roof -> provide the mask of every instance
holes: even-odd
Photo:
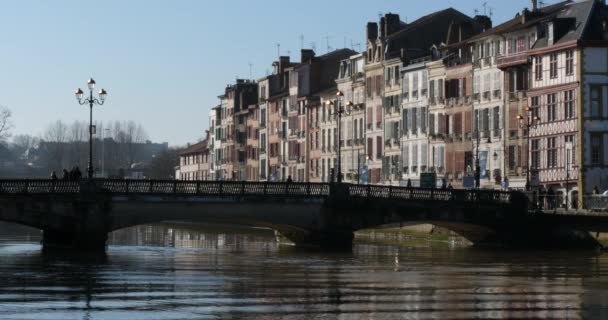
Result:
[[[553,22],[554,26],[554,36],[553,45],[557,45],[576,40],[595,40],[593,36],[594,28],[588,27],[595,14],[601,14],[600,10],[593,9],[597,2],[594,0],[585,0],[569,3],[565,6],[548,20]],[[550,46],[549,45],[546,32],[541,39],[540,37],[534,45],[533,50]]]
[[[178,153],[179,156],[191,155],[192,154],[202,153],[208,151],[207,140],[202,141],[192,145]]]
[[[455,41],[449,36],[454,34],[455,30],[451,30],[455,26],[467,26],[463,37],[466,38],[481,31],[481,25],[472,18],[452,8],[448,8],[424,16],[408,24],[399,31],[387,37],[387,50],[386,59],[390,59],[399,56],[402,48],[408,52],[406,54],[409,59],[428,55],[431,47],[443,43],[447,43]]]
[[[567,4],[571,2],[570,0],[560,2],[546,6],[538,9],[537,13],[531,12],[532,16],[526,22],[522,21],[521,13],[517,13],[515,17],[484,32],[470,38],[469,41],[474,41],[491,35],[504,33],[516,31],[525,28],[542,20],[561,9]]]

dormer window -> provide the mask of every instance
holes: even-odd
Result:
[[[548,45],[553,45],[554,41],[554,26],[552,22],[551,22],[547,24],[547,31]]]

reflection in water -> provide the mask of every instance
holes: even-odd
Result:
[[[278,246],[272,232],[232,230],[210,231],[160,225],[131,228],[111,234],[108,254],[97,256],[42,254],[38,244],[3,236],[0,246],[0,319],[309,319],[356,319],[547,318],[608,318],[608,256],[590,253],[562,252],[499,252],[474,249],[455,249],[365,244],[355,245],[353,253],[335,253],[305,252]]]

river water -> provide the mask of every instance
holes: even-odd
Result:
[[[135,227],[110,234],[110,244],[105,255],[72,255],[42,252],[39,244],[40,232],[0,224],[0,319],[342,319],[458,319],[481,318],[509,319],[520,318],[587,319],[608,319],[608,255],[591,252],[520,252],[404,243],[400,245],[357,243],[351,253],[326,253],[298,250],[278,244],[272,232],[258,230],[196,229],[163,225]]]

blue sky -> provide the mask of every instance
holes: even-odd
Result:
[[[366,21],[378,21],[379,13],[393,12],[410,21],[436,10],[453,7],[471,16],[476,8],[483,14],[483,1],[457,0],[398,1],[394,0],[284,1],[276,0],[260,1],[234,0],[230,1],[144,0],[62,1],[5,0],[0,3],[0,104],[13,112],[14,134],[41,134],[50,122],[60,119],[68,122],[88,119],[87,109],[77,104],[72,91],[78,87],[85,88],[88,77],[93,75],[99,86],[109,90],[107,105],[95,108],[94,119],[99,120],[134,120],[142,124],[153,141],[168,141],[172,146],[200,140],[208,125],[209,108],[218,104],[217,96],[223,92],[223,88],[237,77],[249,78],[251,62],[253,78],[257,79],[265,75],[277,55],[277,43],[281,44],[281,54],[286,55],[290,51],[293,59],[298,59],[302,34],[306,48],[315,42],[317,54],[326,53],[326,36],[330,37],[330,46],[336,48],[364,42]],[[510,18],[530,4],[530,0],[487,0],[487,8],[493,8],[493,20],[495,24]]]

